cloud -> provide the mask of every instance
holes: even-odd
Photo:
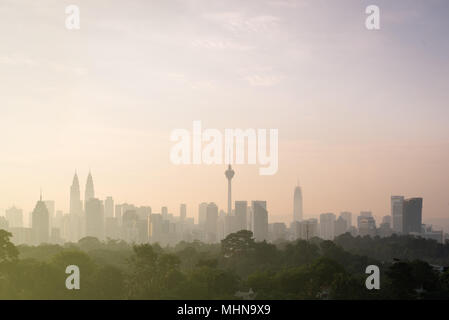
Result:
[[[279,75],[272,75],[252,74],[254,75],[249,75],[244,77],[244,78],[251,86],[262,87],[269,87],[274,86],[279,83],[282,79],[283,77]]]
[[[87,68],[79,66],[73,66],[62,63],[46,61],[46,60],[32,58],[19,54],[14,54],[12,55],[6,55],[0,56],[0,65],[15,66],[36,67],[47,68],[53,71],[64,73],[68,73],[73,74],[78,76],[82,76],[87,75],[88,71]]]
[[[5,56],[0,56],[0,64],[11,66],[21,66],[19,65],[26,66],[35,66],[37,65],[36,61],[30,58],[20,55],[3,55]]]
[[[245,45],[244,45],[231,40],[209,39],[197,39],[192,41],[192,45],[195,47],[203,48],[207,49],[226,50],[226,49],[233,50],[237,50],[244,51],[249,50],[253,47]]]
[[[275,29],[278,25],[280,21],[280,18],[275,16],[269,15],[261,15],[249,17],[243,13],[237,12],[226,12],[222,13],[205,14],[203,17],[208,20],[216,23],[220,25],[224,28],[230,31],[235,32],[266,32]]]
[[[169,72],[164,74],[165,77],[172,85],[176,83],[185,87],[195,90],[207,90],[216,88],[216,86],[214,82],[210,80],[196,79],[192,78],[185,74]]]
[[[266,2],[268,3],[267,4],[272,6],[290,8],[305,7],[309,4],[306,1],[302,0],[270,0]]]

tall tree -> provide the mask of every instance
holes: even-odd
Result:
[[[10,240],[12,236],[12,234],[4,230],[0,230],[0,263],[16,260],[18,257],[19,253],[17,249],[14,245]]]

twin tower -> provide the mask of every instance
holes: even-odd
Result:
[[[81,200],[80,189],[79,179],[78,178],[77,173],[75,173],[72,185],[70,189],[70,214],[81,214],[83,211],[83,205]],[[84,202],[85,204],[89,200],[95,198],[95,194],[93,180],[90,170],[89,172],[86,184]]]

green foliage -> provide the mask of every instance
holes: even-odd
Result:
[[[223,255],[227,258],[244,255],[254,248],[255,243],[252,232],[247,230],[242,230],[235,233],[229,234],[225,239],[221,241]]]
[[[78,243],[59,245],[21,246],[16,248],[9,240],[12,235],[0,229],[0,299],[226,299],[239,299],[237,293],[253,291],[256,299],[449,299],[449,271],[439,272],[430,263],[447,259],[448,246],[421,239],[394,236],[386,239],[354,238],[347,234],[339,237],[334,242],[313,238],[308,241],[280,242],[276,245],[264,242],[255,242],[250,231],[243,230],[228,236],[219,244],[205,244],[198,241],[190,242],[180,242],[176,246],[163,248],[157,244],[145,244],[132,246],[122,241],[108,239],[104,242],[91,237],[82,238]],[[381,290],[369,290],[365,288],[366,267],[372,264],[379,266],[381,271]],[[68,290],[65,286],[65,281],[68,276],[65,272],[68,265],[77,265],[80,270],[81,290]],[[415,257],[423,254],[421,259],[402,259],[406,257]],[[402,258],[399,262],[395,257]]]
[[[128,285],[129,294],[129,298],[134,299],[157,299],[171,296],[171,288],[170,286],[179,275],[179,269],[180,261],[178,257],[172,254],[160,253],[148,244],[134,246],[134,255],[131,259],[131,267],[132,269]]]
[[[18,255],[19,254],[17,249],[10,241],[10,237],[12,237],[12,234],[4,230],[0,229],[0,264],[2,263],[11,261],[17,259]]]
[[[362,237],[353,237],[348,233],[338,236],[334,241],[335,244],[342,247],[345,251],[374,259],[380,261],[391,261],[395,258],[402,260],[408,260],[410,261],[419,259],[434,264],[445,265],[449,265],[449,244],[441,244],[434,240],[405,235],[399,237],[395,234],[390,237],[381,238],[377,237],[373,238],[368,236]]]
[[[416,260],[411,262],[403,261],[392,264],[386,273],[388,277],[389,281],[384,294],[391,299],[427,299],[448,298],[448,289],[445,285],[445,274],[439,274],[426,262],[420,260]]]

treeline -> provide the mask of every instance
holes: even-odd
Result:
[[[163,248],[156,244],[130,245],[122,241],[110,240],[103,242],[89,236],[76,243],[68,243],[64,245],[14,246],[10,241],[10,234],[0,229],[0,299],[239,299],[243,298],[266,299],[449,299],[449,271],[440,272],[418,257],[436,261],[447,261],[447,245],[440,245],[432,242],[440,251],[427,251],[422,257],[418,255],[422,248],[431,245],[427,240],[419,239],[412,240],[407,237],[393,237],[389,240],[377,239],[353,238],[347,235],[340,236],[333,242],[315,238],[308,241],[283,242],[274,244],[255,242],[250,231],[240,231],[230,235],[219,244],[205,244],[198,241],[189,243],[181,242],[175,246]],[[77,265],[81,273],[81,290],[69,290],[64,286],[67,275],[64,271],[68,265]],[[368,265],[377,265],[380,269],[380,290],[368,290],[365,285],[366,277],[365,270]],[[390,243],[383,252],[380,243]],[[374,250],[370,252],[368,242]]]
[[[371,257],[380,261],[391,261],[392,259],[411,260],[420,259],[432,264],[436,264],[449,266],[449,243],[441,244],[434,240],[411,236],[398,236],[394,234],[390,237],[381,238],[379,237],[372,238],[368,236],[362,237],[352,237],[348,232],[336,238],[334,242],[347,251],[357,254]]]

